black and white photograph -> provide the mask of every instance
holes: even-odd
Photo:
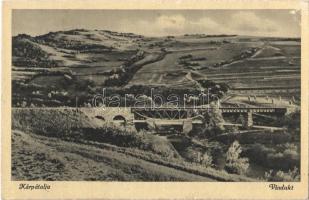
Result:
[[[294,9],[130,9],[12,9],[11,50],[11,181],[92,181],[115,182],[301,182],[301,174],[301,10]],[[285,186],[272,184],[275,190]]]

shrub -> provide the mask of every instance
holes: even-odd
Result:
[[[247,170],[249,166],[249,162],[248,158],[240,158],[240,154],[242,151],[241,147],[238,141],[234,141],[230,147],[229,148],[226,154],[226,163],[225,168],[228,172],[233,173],[240,174],[244,174]]]
[[[245,152],[247,157],[250,157],[250,160],[258,164],[259,165],[270,168],[280,170],[285,170],[292,169],[294,166],[299,167],[300,163],[300,157],[298,148],[295,144],[287,143],[286,144],[269,147],[264,146],[266,145],[260,144],[255,144],[253,145]]]
[[[197,134],[201,137],[209,136],[207,137],[213,137],[222,134],[225,130],[225,129],[222,124],[223,124],[224,120],[222,115],[219,109],[212,104],[211,103],[212,108],[209,112],[205,112],[203,117],[204,117],[205,120],[204,121],[205,127],[202,128],[204,129]]]
[[[239,132],[239,128],[236,126],[227,126],[226,128],[225,126],[225,131],[228,133],[232,133]]]
[[[190,146],[186,148],[185,149],[181,154],[187,161],[194,163],[198,163],[206,167],[210,167],[213,166],[213,159],[210,153],[200,148]]]
[[[202,157],[201,156],[201,161],[200,161],[202,165],[203,165],[207,167],[211,167],[212,165],[213,160],[211,155],[207,152],[206,151]]]
[[[281,181],[299,181],[300,179],[300,175],[299,171],[297,167],[293,167],[295,168],[292,170],[287,171],[289,172],[284,172],[280,170],[278,171],[270,170],[269,172],[265,172],[265,179],[268,181],[280,182]]]
[[[227,142],[237,140],[242,144],[254,144],[258,143],[265,144],[269,144],[273,146],[277,144],[280,144],[285,143],[291,141],[291,137],[287,134],[283,132],[275,132],[256,130],[252,130],[249,132],[243,132],[235,134],[223,135],[219,137],[217,137],[218,140],[224,143],[229,143]]]
[[[198,163],[200,162],[200,152],[199,150],[192,147],[188,147],[183,151],[182,155],[185,159],[191,162]]]

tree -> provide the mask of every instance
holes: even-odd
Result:
[[[222,124],[224,123],[224,119],[221,112],[219,108],[218,109],[214,103],[212,103],[210,104],[211,108],[210,110],[204,113],[203,112],[204,122],[205,126],[202,131],[203,135],[206,135],[210,137],[216,136],[222,134],[225,130],[224,126]]]
[[[300,173],[298,168],[296,167],[295,166],[293,170],[289,170],[288,172],[284,172],[280,170],[278,171],[270,170],[269,172],[265,172],[265,174],[264,178],[268,181],[278,182],[281,181],[299,181],[300,179]]]
[[[241,147],[238,141],[234,141],[230,147],[229,148],[226,154],[226,163],[225,168],[228,172],[233,173],[240,174],[244,174],[247,170],[249,166],[249,162],[248,158],[241,158],[240,155],[242,151]]]

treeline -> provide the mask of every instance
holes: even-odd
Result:
[[[143,51],[136,51],[138,52],[129,59],[130,60],[125,61],[123,65],[120,66],[117,70],[111,71],[111,73],[109,77],[105,82],[104,85],[107,86],[120,86],[125,85],[131,80],[134,75],[142,66],[143,65],[132,65],[136,62],[143,59],[145,56],[145,52]]]
[[[201,81],[203,87],[208,88],[202,93],[201,89],[195,88],[177,88],[162,86],[133,85],[129,87],[121,88],[109,88],[105,90],[105,97],[111,97],[116,94],[120,98],[119,102],[110,103],[109,106],[139,106],[162,105],[162,99],[166,105],[167,102],[171,103],[171,99],[166,98],[173,96],[173,100],[177,100],[178,106],[186,105],[187,106],[197,106],[203,104],[208,103],[208,99],[211,102],[223,97],[228,90],[228,86],[225,84],[217,84],[211,81]],[[209,95],[209,98],[202,98],[203,93],[205,96]],[[161,97],[164,99],[157,98],[156,99],[156,95]],[[98,91],[97,95],[98,94],[102,94],[102,91]],[[207,89],[210,91],[208,95],[207,93]],[[94,106],[99,106],[97,105],[91,105]]]
[[[12,84],[13,91],[12,98],[12,105],[15,107],[40,107],[44,106],[49,107],[59,106],[80,107],[87,107],[98,106],[104,102],[99,97],[99,102],[94,106],[94,100],[96,96],[102,96],[102,88],[95,88],[94,82],[89,80],[81,80],[67,74],[63,74],[63,79],[60,83],[63,87],[45,87],[39,85],[14,82]],[[119,103],[111,104],[109,106],[136,106],[137,101],[142,102],[143,105],[147,104],[148,105],[162,103],[157,99],[151,99],[155,94],[164,97],[165,99],[171,95],[177,96],[179,99],[178,104],[195,105],[199,105],[203,103],[207,103],[206,100],[214,101],[223,96],[227,91],[229,87],[225,84],[217,84],[213,82],[205,80],[206,81],[200,81],[201,85],[206,88],[203,95],[207,95],[207,89],[210,91],[209,98],[201,99],[201,90],[194,88],[174,88],[163,86],[156,86],[134,85],[130,87],[118,88],[110,87],[105,90],[105,96],[108,97],[115,95],[119,96],[120,100]]]

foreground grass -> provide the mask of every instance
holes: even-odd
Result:
[[[175,169],[145,161],[129,155],[110,150],[83,144],[77,144],[72,142],[68,142],[55,138],[50,138],[33,134],[26,134],[20,131],[13,131],[12,136],[12,180],[38,180],[79,181],[83,180],[118,181],[207,181],[214,181],[212,179]]]

